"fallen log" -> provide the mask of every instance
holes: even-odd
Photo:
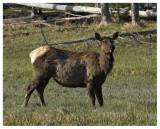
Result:
[[[101,13],[101,9],[99,8],[84,6],[74,6],[66,5],[52,4],[38,3],[15,3],[18,4],[27,6],[34,7],[42,8],[51,9],[65,11],[71,11],[75,12],[90,13],[99,14]]]
[[[57,16],[64,15],[62,16],[67,15],[72,16],[74,17],[62,18],[56,18],[48,20],[44,20],[41,22],[46,23],[53,23],[58,22],[62,21],[60,22],[75,21],[89,19],[93,18],[97,18],[99,16],[97,15],[92,15],[84,16],[73,14],[61,12],[53,12],[55,13],[51,12],[46,12],[48,13],[42,13],[45,15],[51,15],[55,17]],[[33,15],[29,16],[17,18],[4,19],[3,22],[5,24],[11,24],[20,22],[23,23],[31,23],[32,21],[38,19],[36,18],[40,18],[40,16],[36,15],[31,16]],[[76,16],[78,17],[75,17]]]
[[[88,19],[93,18],[97,18],[99,16],[97,15],[90,15],[86,16],[74,17],[66,18],[56,19],[56,21],[66,21],[77,20]]]
[[[156,18],[157,16],[157,12],[149,11],[139,11],[139,16],[145,18]],[[129,16],[131,16],[131,11],[129,11]]]
[[[67,14],[65,12],[61,12],[49,11],[43,11],[43,15],[47,16],[45,15],[49,16],[47,15],[54,16],[61,16]]]
[[[31,23],[34,18],[33,16],[25,16],[27,17],[14,18],[8,19],[4,19],[3,22],[5,24],[20,23],[19,22]]]
[[[156,34],[157,32],[157,30],[151,30],[147,31],[143,31],[137,32],[132,32],[119,34],[119,37],[131,36],[142,35],[152,34]],[[94,37],[90,37],[92,38],[81,39],[76,41],[66,42],[51,44],[41,44],[44,45],[49,45],[50,46],[55,45],[59,45],[70,44],[84,42],[91,40],[96,40],[96,38]],[[111,35],[106,35],[109,36],[113,36]]]
[[[80,17],[83,15],[79,15],[68,12],[66,12],[65,15],[69,17],[71,16]]]
[[[156,18],[157,16],[157,12],[149,11],[139,11],[139,16],[142,18]],[[127,10],[127,7],[124,11],[122,8],[119,12],[121,15],[129,13],[128,14],[130,17],[131,15],[131,10]],[[119,11],[111,11],[111,13],[116,13]],[[128,9],[129,9],[129,8],[128,7]]]
[[[40,16],[36,15],[35,14],[34,10],[33,9],[30,16],[28,16],[16,18],[4,19],[3,22],[5,24],[20,23],[20,22],[23,23],[30,23],[35,19]]]
[[[97,14],[93,15],[83,16],[78,17],[74,17],[64,18],[60,18],[48,20],[43,20],[44,23],[53,23],[51,24],[55,23],[57,25],[62,24],[68,22],[82,21],[88,21],[99,17],[99,15],[95,15]]]

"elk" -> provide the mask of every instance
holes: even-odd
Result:
[[[83,87],[87,89],[91,102],[92,106],[95,107],[95,97],[96,95],[99,105],[101,106],[103,105],[102,86],[107,76],[111,71],[113,67],[113,65],[114,59],[113,54],[115,47],[113,44],[114,40],[118,38],[118,33],[120,32],[117,32],[113,34],[112,38],[109,36],[105,37],[101,37],[101,35],[97,33],[95,33],[95,38],[101,42],[101,54],[98,53],[93,51],[81,52],[76,52],[65,50],[59,49],[49,46],[43,46],[38,48],[34,50],[30,53],[31,60],[33,73],[33,77],[31,82],[27,89],[27,93],[26,93],[23,105],[23,107],[26,107],[30,98],[31,95],[36,88],[36,90],[42,106],[46,106],[44,99],[43,93],[46,86],[52,76],[54,80],[61,85],[65,87],[73,88],[78,87]]]

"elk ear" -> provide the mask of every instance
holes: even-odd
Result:
[[[117,32],[113,34],[112,40],[114,40],[118,38],[118,36],[119,32]]]
[[[95,38],[100,41],[102,41],[102,39],[99,33],[96,32],[95,34]]]

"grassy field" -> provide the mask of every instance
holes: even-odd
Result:
[[[27,108],[22,108],[22,105],[26,91],[26,89],[32,78],[32,71],[29,53],[34,49],[45,43],[39,28],[23,24],[25,25],[4,25],[3,30],[3,106],[3,124],[12,126],[19,125],[68,125],[72,126],[77,125],[83,126],[94,125],[144,125],[153,126],[157,125],[157,49],[157,41],[155,38],[149,39],[149,36],[144,37],[140,37],[141,44],[132,39],[126,38],[117,40],[115,43],[116,48],[114,53],[115,61],[113,69],[111,73],[107,78],[103,86],[104,106],[100,108],[96,100],[96,108],[92,109],[86,89],[74,88],[73,89],[61,87],[51,79],[45,90],[44,95],[47,106],[45,107],[41,107],[36,92],[33,93],[30,100]],[[65,25],[61,26],[43,27],[48,43],[56,43],[77,40],[81,38],[94,37],[94,32],[98,32],[102,35],[107,35],[119,31],[120,33],[156,29],[157,27],[156,22],[148,21],[142,21],[146,28],[132,27],[130,23],[120,24],[112,24],[109,26],[100,26],[96,23],[89,25],[75,25],[69,26]],[[100,47],[96,44],[91,48],[85,43],[80,43],[76,44],[56,46],[54,47],[77,51],[85,51],[92,50],[100,52]]]

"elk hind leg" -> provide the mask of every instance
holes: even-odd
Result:
[[[36,88],[33,80],[30,85],[29,85],[27,89],[27,93],[26,93],[23,105],[23,107],[26,107],[28,105],[28,101],[29,101],[31,95],[35,89]]]
[[[37,93],[40,100],[42,106],[46,106],[43,94],[44,92],[44,90],[46,86],[48,83],[49,79],[45,79],[47,80],[43,81],[43,84],[36,88]]]
[[[43,83],[43,78],[41,77],[37,77],[33,79],[31,83],[28,87],[27,89],[27,93],[26,93],[23,105],[23,107],[26,107],[30,98],[31,95],[36,88],[41,86],[43,84],[42,81]]]

